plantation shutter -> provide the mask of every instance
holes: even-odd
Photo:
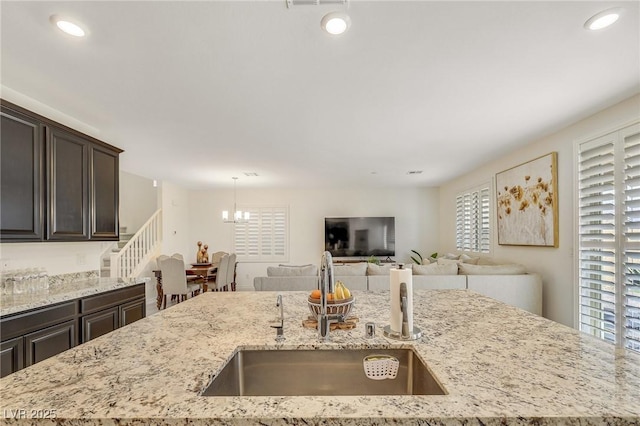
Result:
[[[234,237],[234,249],[239,261],[250,262],[287,262],[289,257],[288,248],[288,209],[284,207],[250,207],[245,209],[251,213],[249,222],[235,224]]]
[[[624,260],[624,286],[621,296],[621,302],[623,318],[621,325],[625,347],[640,352],[640,126],[636,126],[621,132],[621,138],[624,143],[624,225],[623,223],[625,253]]]
[[[488,186],[459,194],[456,198],[456,248],[461,251],[470,252],[479,252],[488,253],[490,250],[490,196],[489,187]]]
[[[640,352],[640,126],[636,125],[578,145],[578,156],[578,203],[579,279],[579,330],[608,341]]]

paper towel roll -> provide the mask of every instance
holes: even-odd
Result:
[[[407,311],[409,331],[411,334],[413,327],[412,274],[412,269],[400,269],[392,268],[390,271],[390,295],[391,309],[390,326],[391,330],[398,333],[402,333],[402,313],[400,297],[400,284],[404,282],[407,288]]]

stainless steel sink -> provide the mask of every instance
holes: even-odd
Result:
[[[443,395],[447,393],[427,367],[411,348],[404,349],[362,349],[298,350],[239,350],[229,361],[201,395],[207,396],[275,396],[346,395]],[[363,365],[363,359],[369,355],[391,355],[399,360],[398,373],[394,379],[374,380],[367,377]]]

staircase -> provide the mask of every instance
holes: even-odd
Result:
[[[100,272],[100,277],[111,277],[111,253],[116,253],[120,252],[125,245],[130,241],[135,234],[127,233],[127,227],[120,227],[119,240],[115,246],[110,250],[109,250],[103,255],[102,260]]]
[[[103,267],[101,271],[101,276],[108,276],[112,278],[130,278],[134,277],[143,270],[148,261],[152,259],[155,253],[160,247],[162,239],[162,212],[160,208],[151,217],[136,233],[132,235],[126,233],[126,228],[121,234],[119,243],[108,254],[108,259],[103,259]],[[108,268],[108,272],[103,269]]]

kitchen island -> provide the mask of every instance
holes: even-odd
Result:
[[[352,425],[373,424],[488,424],[598,424],[637,425],[640,420],[640,354],[620,349],[543,318],[466,290],[414,291],[414,324],[422,329],[423,337],[418,341],[402,343],[384,338],[381,329],[389,323],[389,292],[356,292],[354,312],[360,321],[355,329],[331,331],[331,342],[318,344],[316,331],[301,326],[308,315],[307,292],[283,292],[285,342],[275,342],[275,331],[271,326],[279,313],[275,292],[208,292],[1,379],[0,396],[4,424],[37,422],[33,417],[54,417],[59,424],[137,424],[153,425],[260,424],[274,425],[297,424]],[[205,397],[200,394],[237,349],[387,348],[412,346],[447,391],[447,395],[419,396],[345,396]],[[364,322],[376,322],[376,338],[365,339]]]

